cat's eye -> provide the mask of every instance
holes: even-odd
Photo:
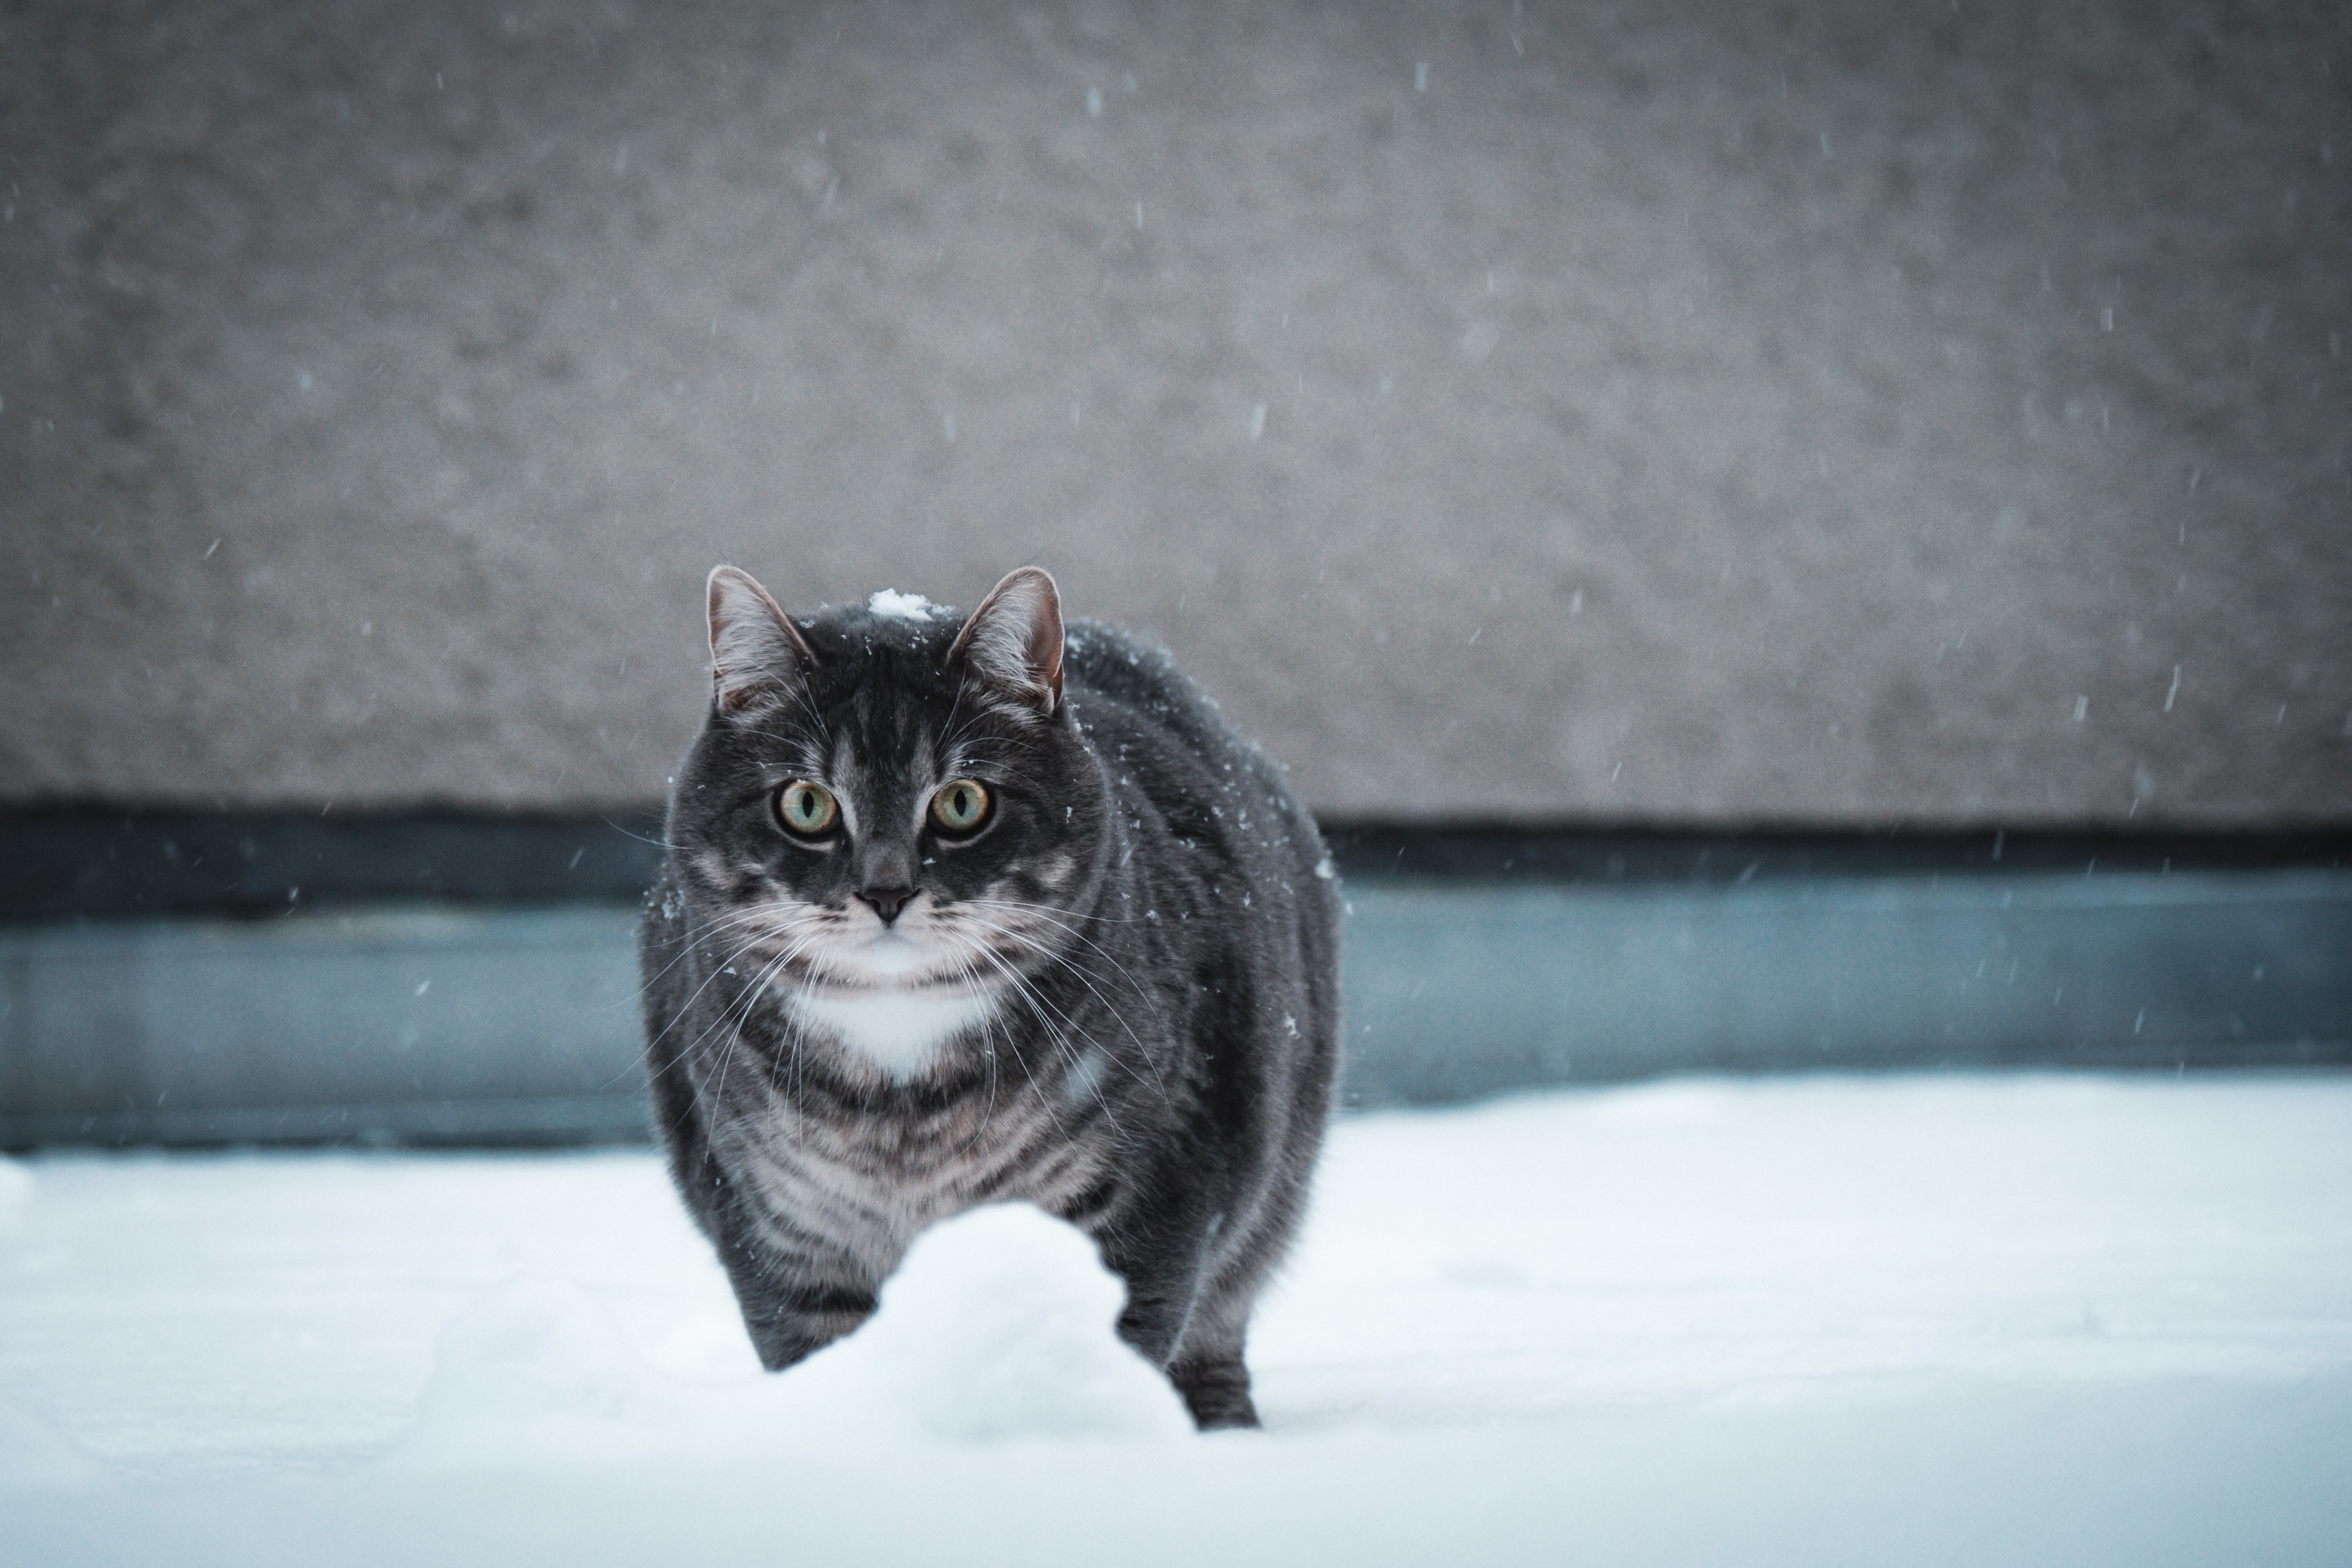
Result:
[[[835,796],[822,785],[806,780],[795,780],[784,785],[775,797],[775,811],[779,821],[791,834],[810,838],[825,833],[838,817],[838,805]]]
[[[990,806],[990,795],[985,787],[972,779],[957,779],[945,784],[936,791],[931,800],[930,814],[934,823],[941,831],[952,835],[967,834],[976,830],[986,819]]]

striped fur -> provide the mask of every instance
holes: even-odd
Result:
[[[1119,1331],[1169,1373],[1202,1426],[1255,1424],[1243,1354],[1250,1305],[1296,1226],[1330,1103],[1337,1046],[1337,892],[1314,826],[1269,761],[1231,730],[1164,655],[1097,624],[1063,625],[1051,579],[1024,568],[961,624],[950,615],[843,609],[788,623],[751,580],[723,567],[713,582],[714,705],[672,789],[665,872],[650,898],[640,938],[655,1112],[681,1194],[726,1264],[762,1362],[781,1369],[857,1326],[914,1236],[929,1224],[989,1201],[1031,1200],[1087,1229],[1130,1289]],[[778,823],[776,794],[794,779],[822,783],[840,803],[837,826],[822,840],[797,839]],[[983,826],[962,839],[942,834],[925,816],[931,790],[952,779],[978,779],[994,802]]]

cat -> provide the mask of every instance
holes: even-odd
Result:
[[[877,1288],[924,1226],[980,1204],[1026,1199],[1083,1228],[1129,1289],[1117,1331],[1170,1378],[1202,1429],[1257,1425],[1244,1351],[1252,1303],[1296,1231],[1332,1102],[1337,1058],[1339,889],[1316,826],[1266,756],[1234,731],[1165,653],[1092,621],[1064,623],[1056,584],[1034,566],[1011,572],[968,617],[894,591],[795,620],[748,574],[722,564],[707,582],[713,687],[706,724],[672,780],[662,869],[639,934],[654,1113],[677,1188],[725,1266],[761,1361],[779,1371],[852,1331],[875,1310]]]

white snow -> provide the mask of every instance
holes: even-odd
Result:
[[[0,1157],[0,1240],[8,1237],[29,1212],[34,1184],[30,1170],[24,1164]]]
[[[902,594],[893,589],[883,589],[871,594],[866,606],[870,613],[879,617],[925,624],[936,616],[949,613],[919,595]],[[952,440],[952,424],[948,432]]]
[[[1166,1387],[1109,1333],[1119,1294],[1078,1234],[1026,1208],[983,1210],[923,1237],[864,1331],[779,1378],[758,1372],[719,1270],[648,1152],[520,1155],[383,1153],[56,1156],[0,1164],[0,1531],[10,1563],[814,1561],[875,1563],[2312,1563],[2346,1560],[2352,1516],[2352,1079],[2288,1075],[2168,1079],[2025,1077],[1696,1080],[1345,1120],[1336,1130],[1303,1245],[1260,1314],[1252,1353],[1265,1434],[1192,1436]]]
[[[1082,1232],[1028,1205],[1000,1205],[965,1215],[920,1237],[883,1291],[881,1311],[862,1331],[817,1353],[787,1378],[667,1375],[633,1347],[618,1321],[592,1291],[572,1281],[527,1278],[496,1287],[442,1331],[418,1419],[388,1457],[399,1468],[438,1469],[655,1461],[681,1450],[753,1452],[813,1434],[872,1447],[1024,1437],[1182,1436],[1192,1426],[1170,1384],[1112,1332],[1126,1293]]]

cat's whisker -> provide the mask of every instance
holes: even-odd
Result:
[[[1059,1047],[1064,1055],[1066,1078],[1072,1073],[1087,1073],[1083,1053],[1071,1043],[1065,1030],[1041,1016],[1039,1020],[1053,1043]],[[1104,1097],[1098,1078],[1088,1073],[1084,1085],[1088,1094],[1095,1100],[1119,1146],[1128,1148],[1129,1142],[1108,1100]],[[1118,1061],[1116,1054],[1101,1043],[1086,1035],[1086,1044],[1107,1060]],[[1035,992],[1034,984],[1024,979],[1014,982],[1025,996]],[[1057,1008],[1054,1009],[1073,1030],[1079,1026]],[[1123,1061],[1118,1064],[1132,1075],[1134,1069]],[[1038,1001],[1043,1001],[1042,994],[1036,994]],[[1146,1082],[1137,1074],[1139,1082]]]
[[[739,945],[724,957],[716,961],[706,976],[681,1005],[669,1023],[649,1044],[658,1044],[709,987],[723,978],[735,973],[735,966],[770,933],[763,933]]]
[[[640,998],[678,964],[695,956],[697,949],[693,942],[680,944],[680,950],[668,963],[646,976],[636,993]],[[713,922],[708,929],[706,934],[711,934],[749,925],[764,917],[765,910],[735,911]]]
[[[1165,1103],[1167,1100],[1165,1086],[1159,1079],[1157,1065],[1149,1050],[1122,1015],[1113,1008],[1074,963],[1049,951],[1041,949],[1046,957],[1061,963],[1079,976],[1080,980],[1104,1005],[1135,1045],[1145,1064],[1152,1069],[1152,1076],[1148,1079],[1137,1072],[1132,1064],[1126,1061],[1116,1052],[1087,1037],[1087,1043],[1102,1052],[1106,1058],[1115,1062],[1140,1083],[1155,1090]],[[1036,993],[1034,986],[1018,975],[1012,966],[990,954],[992,962],[998,962],[1007,977],[1015,986],[1020,988],[1025,1000],[1034,994],[1040,1000],[1044,1000],[1041,993]],[[1078,1027],[1075,1021],[1069,1019],[1067,1014],[1055,1007],[1055,1012],[1074,1029]],[[1045,1023],[1041,1014],[1040,1022]],[[1049,1031],[1053,1026],[1046,1024]],[[1036,1005],[1033,1002],[1033,1012]],[[1066,1045],[1066,1038],[1062,1043]]]
[[[773,984],[808,942],[802,942],[779,953],[754,975],[737,1004],[737,1033],[764,1002],[769,999]],[[789,1006],[779,1006],[785,1026],[797,1036],[801,1026]]]
[[[993,933],[1002,941],[1012,945],[1013,950],[999,955],[1013,960],[1033,955],[1049,964],[1068,970],[1127,1028],[1131,1039],[1135,1036],[1124,1015],[1094,983],[1100,977],[1070,954],[1013,927],[994,922],[976,914],[962,917],[972,926]],[[1150,994],[1128,975],[1147,1012],[1157,1019],[1158,1010]]]
[[[1020,1048],[1019,1040],[1008,1031],[1005,1047],[1037,1096],[1039,1103],[1058,1136],[1066,1136],[1059,1117],[1055,1111],[1052,1098],[1037,1081]],[[1007,979],[1013,982],[1016,994],[1023,994],[1018,979],[992,954],[986,953],[983,949],[982,956],[1003,968]]]
[[[719,1019],[689,1046],[689,1050],[731,1016],[733,1022],[727,1045],[721,1055],[714,1098],[721,1107],[725,1106],[725,1083],[735,1047],[740,1043],[741,1031],[763,994],[772,977],[793,955],[790,950],[762,966],[739,995],[722,1011]]]
[[[1002,908],[1048,914],[1058,918],[1110,925],[1129,925],[1144,923],[1142,917],[1093,913],[1029,901],[982,897],[959,898],[956,904]]]
[[[1125,1026],[1125,1016],[1094,984],[1096,976],[1074,958],[1045,942],[1012,928],[995,925],[978,917],[972,917],[972,923],[997,935],[1006,942],[1014,944],[1016,951],[997,955],[1009,960],[1033,954],[1049,965],[1062,968],[1073,974]],[[1143,996],[1147,1011],[1156,1014],[1147,993]],[[1133,1037],[1132,1026],[1128,1026],[1129,1036]],[[986,951],[986,944],[977,944]]]
[[[995,1020],[992,1015],[983,1015],[980,1025],[987,1095],[979,1121],[958,1152],[960,1158],[978,1145],[990,1128],[995,1112],[998,1083],[997,1053],[995,1043]],[[967,984],[977,989],[983,984],[975,966],[968,961],[955,967]]]
[[[1074,1061],[1076,1053],[1038,1006],[1038,1000],[1030,985],[1001,959],[982,950],[983,956],[998,966],[1016,995],[1027,1005],[1047,1036],[1048,1043],[1059,1046]],[[1055,1096],[1048,1095],[1038,1083],[1019,1050],[1018,1042],[1008,1037],[1008,1047],[1034,1089],[1038,1090],[1041,1105],[1058,1136],[1067,1137],[1054,1106]]]
[[[1034,953],[1051,963],[1058,964],[1088,980],[1100,978],[1073,957],[1032,934],[977,914],[961,913],[960,921],[982,931],[992,933],[1008,946],[999,952],[999,956],[1017,961]],[[1147,1009],[1150,1011],[1150,998],[1138,987]],[[974,947],[987,947],[987,942],[974,941]],[[1108,1006],[1108,1002],[1097,990],[1096,994]]]
[[[672,1015],[668,1023],[648,1039],[647,1054],[652,1055],[655,1049],[692,1009],[693,1005],[709,987],[729,973],[744,954],[759,944],[759,936],[736,947],[723,959],[713,964],[710,972]],[[647,1075],[649,1083],[685,1060],[685,1053]],[[662,974],[692,954],[690,951],[663,968]],[[709,1034],[710,1030],[707,1029],[685,1048],[690,1050]],[[606,1085],[617,1082],[622,1075],[617,1073]]]
[[[1009,911],[1008,918],[1024,916],[1049,926],[1091,949],[1128,977],[1124,969],[1110,954],[1081,931],[1061,921],[1050,907],[1020,901],[981,898],[963,898],[940,904],[935,916],[944,921],[959,919],[970,920],[976,923],[988,923],[987,918],[969,911],[985,910]]]
[[[761,938],[757,937],[740,945],[714,965],[710,973],[688,1000],[663,1032],[664,1036],[691,1006],[692,1003],[719,979],[731,975],[740,979],[734,967],[744,954],[758,945]],[[776,965],[787,962],[808,945],[808,941],[804,939],[795,942],[789,942],[784,952],[773,962]],[[712,1030],[707,1029],[688,1046],[688,1049],[700,1043]],[[759,981],[747,990],[749,994],[756,995],[764,981]],[[763,964],[760,973],[764,975],[773,964]],[[722,1011],[722,1020],[736,1004],[730,1003],[728,1009]],[[783,932],[764,933],[773,934],[781,938],[790,934]]]
[[[740,1043],[742,1030],[766,993],[774,977],[793,954],[790,952],[780,955],[761,969],[745,991],[733,1011],[737,1016],[727,1050],[723,1057],[719,1082],[713,1094],[724,1105],[724,1086],[727,1066],[736,1046]],[[771,1089],[775,1081],[772,1064],[770,1075]],[[795,1026],[788,1016],[787,1028]]]
[[[632,831],[614,822],[608,817],[599,817],[604,826],[637,842],[667,851],[674,847],[665,839],[650,838]]]
[[[966,900],[960,902],[985,908],[1000,908],[1022,911],[1055,926],[1099,954],[1149,1001],[1149,994],[1129,972],[1100,944],[1062,921],[1060,912],[1045,906],[1013,900]],[[1093,917],[1103,920],[1110,917]]]
[[[960,733],[957,717],[961,709],[968,681],[960,679],[950,703],[947,716],[942,726],[943,734],[939,747],[943,752],[953,751],[957,744]]]
[[[744,1008],[734,1013],[732,1026],[719,1057],[719,1070],[713,1091],[713,1099],[723,1115],[728,1105],[725,1092],[727,1079],[735,1049],[741,1043],[743,1025],[749,1021],[750,1009]]]
[[[995,931],[1013,941],[1024,943],[1050,963],[1057,963],[1071,972],[1118,1022],[1153,1073],[1149,1084],[1166,1100],[1165,1084],[1159,1079],[1158,1067],[1151,1055],[1123,1014],[1094,984],[1087,971],[1066,954],[1059,953],[1045,944],[1008,928],[995,927],[976,915],[973,922]],[[1155,1018],[1159,1016],[1157,1008],[1150,1006],[1150,997],[1138,984],[1137,988]],[[1130,1064],[1121,1061],[1120,1065],[1140,1082],[1146,1081]],[[1116,1053],[1105,1053],[1118,1059]]]
[[[682,945],[677,956],[646,978],[636,993],[640,998],[673,968],[697,955],[702,942],[709,937],[754,926],[761,926],[761,934],[771,934],[782,939],[792,935],[784,919],[776,915],[772,910],[764,907],[732,913],[713,921],[692,940]],[[714,974],[758,944],[758,935],[714,966]]]

